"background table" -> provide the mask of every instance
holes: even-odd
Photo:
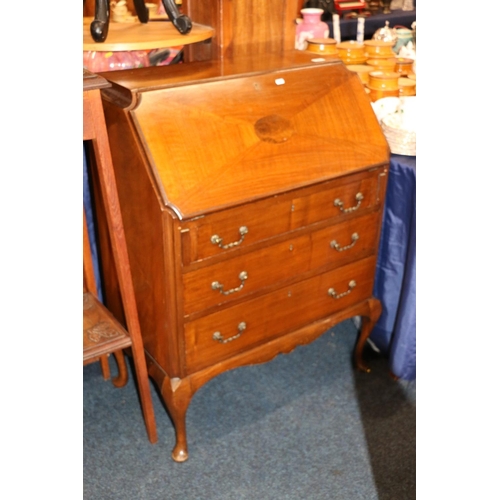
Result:
[[[388,14],[379,13],[366,18],[365,19],[365,40],[372,38],[376,30],[385,26],[385,21],[389,21],[389,25],[392,29],[396,26],[404,26],[407,28],[411,29],[411,25],[416,19],[416,9],[412,11],[395,10]],[[341,41],[356,40],[357,28],[358,19],[349,19],[341,18],[340,23]],[[330,33],[330,38],[333,38],[333,25],[331,21],[326,23],[329,25]]]
[[[374,289],[374,295],[382,301],[383,307],[382,315],[373,330],[370,338],[382,352],[389,354],[392,373],[403,380],[416,380],[416,157],[391,155],[390,169],[387,188],[387,193]]]

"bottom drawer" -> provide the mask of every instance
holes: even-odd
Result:
[[[271,293],[219,311],[207,316],[185,324],[186,350],[186,367],[189,373],[199,370],[281,335],[295,330],[319,319],[323,318],[372,296],[376,260],[376,256],[367,258],[278,290]]]

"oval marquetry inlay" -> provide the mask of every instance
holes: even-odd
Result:
[[[257,135],[260,139],[267,142],[278,143],[285,142],[292,136],[294,132],[290,121],[287,119],[278,115],[269,115],[260,119],[255,123],[254,128]]]

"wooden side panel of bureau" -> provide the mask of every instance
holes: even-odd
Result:
[[[149,358],[149,370],[160,389],[176,429],[175,461],[188,459],[185,415],[191,398],[199,387],[223,371],[247,364],[263,362],[313,340],[335,324],[357,314],[364,320],[354,355],[357,368],[367,369],[361,356],[363,346],[382,308],[372,291],[390,151],[361,84],[338,60],[311,63],[309,55],[295,52],[264,61],[208,62],[104,74],[114,85],[106,97],[105,108],[145,349]],[[104,269],[104,281],[112,310],[119,314],[112,269]]]

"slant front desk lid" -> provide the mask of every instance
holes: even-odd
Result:
[[[314,61],[315,54],[294,51],[286,55],[235,61],[211,61],[106,73],[101,74],[113,84],[112,89],[103,91],[105,99],[120,107],[124,115],[129,114],[135,140],[139,141],[161,200],[183,219],[211,212],[334,178],[389,161],[389,150],[366,93],[357,75],[348,71],[338,59]],[[113,127],[108,113],[108,127]],[[112,112],[111,121],[119,116]]]

